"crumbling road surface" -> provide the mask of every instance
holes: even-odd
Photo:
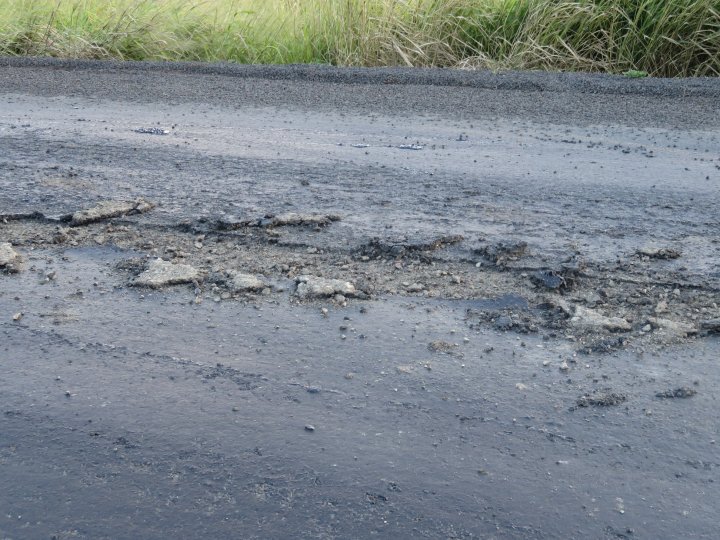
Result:
[[[717,405],[720,397],[720,83],[714,80],[668,81],[577,75],[89,63],[5,59],[0,68],[0,538],[716,538],[720,463]]]

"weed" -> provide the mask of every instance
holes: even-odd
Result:
[[[720,76],[720,0],[189,0],[0,0],[0,54],[136,60],[222,61],[245,63],[316,63],[353,66],[399,65],[507,69],[582,70],[625,74],[631,78],[643,72],[651,76]]]

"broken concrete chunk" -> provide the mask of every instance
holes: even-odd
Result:
[[[158,258],[150,262],[146,270],[139,275],[133,283],[135,286],[144,286],[156,288],[176,284],[190,283],[200,277],[200,272],[192,266],[184,264],[175,264]]]
[[[339,294],[346,296],[355,296],[358,292],[352,283],[335,279],[329,279],[305,275],[297,278],[298,283],[296,293],[300,298],[317,298],[330,297]]]
[[[140,198],[134,201],[103,201],[91,208],[79,211],[72,214],[70,222],[72,226],[77,226],[84,225],[116,217],[138,214],[144,213],[154,208],[155,204]]]
[[[681,252],[677,250],[670,248],[664,248],[652,246],[647,246],[642,248],[637,251],[638,255],[643,256],[654,259],[676,259],[681,256]]]
[[[670,334],[680,337],[696,334],[697,330],[694,325],[663,318],[656,318],[652,317],[647,320],[653,328],[663,330]]]
[[[340,215],[330,214],[308,213],[297,213],[291,212],[269,217],[261,221],[261,225],[266,227],[287,226],[313,225],[320,226],[324,226],[341,219]]]
[[[234,290],[240,292],[245,292],[262,290],[267,287],[266,282],[253,275],[236,271],[227,271],[230,278],[228,285]]]
[[[14,273],[19,271],[19,266],[21,261],[20,256],[13,248],[11,243],[5,242],[0,244],[0,268],[10,273]]]
[[[610,331],[628,331],[632,328],[630,323],[623,318],[615,317],[607,317],[591,309],[576,305],[574,315],[569,321],[573,326],[589,330],[597,330],[602,329]]]

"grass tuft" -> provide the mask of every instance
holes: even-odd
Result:
[[[618,73],[644,72],[651,76],[720,76],[720,0],[239,0],[0,0],[0,54],[4,55],[133,60],[226,61],[245,63],[317,63],[350,66],[396,65],[507,69],[575,70]]]

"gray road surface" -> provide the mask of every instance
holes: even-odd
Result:
[[[720,492],[717,406],[720,395],[720,82],[713,80],[631,80],[606,76],[405,70],[133,64],[0,59],[0,240],[19,256],[0,270],[0,538],[520,538],[717,538]],[[150,289],[133,285],[155,258],[194,268],[198,275],[178,285]],[[74,224],[69,216],[102,202],[140,200],[156,205],[147,212]],[[320,277],[353,283],[355,291],[308,299],[297,284]],[[265,283],[256,291],[241,290],[233,280],[234,270],[255,276]]]

